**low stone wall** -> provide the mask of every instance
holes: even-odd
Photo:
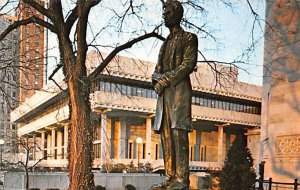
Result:
[[[124,190],[124,187],[128,184],[135,186],[137,190],[146,190],[150,188],[154,184],[160,183],[164,178],[164,176],[159,176],[158,174],[138,173],[127,174],[119,173],[94,173],[95,179],[95,185],[100,185],[107,188],[105,190]],[[30,173],[29,180],[29,187],[39,189],[41,190],[54,189],[64,190],[67,189],[69,184],[68,173],[64,172],[36,172]],[[21,190],[25,189],[25,172],[6,172],[4,176],[4,190]]]

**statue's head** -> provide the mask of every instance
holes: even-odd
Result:
[[[164,9],[163,16],[165,23],[166,27],[171,28],[169,27],[179,26],[182,18],[183,17],[183,13],[184,11],[182,6],[180,2],[175,0],[167,0],[165,4],[164,5]]]

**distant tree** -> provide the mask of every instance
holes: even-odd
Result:
[[[253,159],[250,151],[247,147],[243,136],[238,136],[229,150],[222,170],[220,176],[220,184],[221,190],[249,190],[254,188],[255,183],[256,175],[255,171],[253,167]]]
[[[19,138],[17,144],[16,144],[20,150],[21,151],[25,153],[23,154],[19,153],[18,155],[14,153],[8,156],[3,162],[8,169],[9,167],[8,171],[24,171],[26,176],[25,183],[25,190],[29,189],[29,172],[34,170],[33,169],[45,158],[41,158],[34,160],[32,160],[30,164],[31,157],[33,157],[35,153],[35,152],[39,152],[42,150],[41,149],[36,141],[31,141],[30,142],[28,138]]]

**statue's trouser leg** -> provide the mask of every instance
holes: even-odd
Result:
[[[175,168],[175,154],[173,138],[172,139],[173,134],[171,132],[171,127],[169,111],[170,111],[168,107],[169,106],[164,105],[163,125],[161,126],[163,127],[160,134],[161,136],[161,140],[163,151],[164,163],[165,167],[166,175],[168,178],[174,178],[176,169]]]
[[[189,148],[188,131],[184,130],[182,130],[172,129],[173,132],[174,142],[176,153],[176,177],[178,182],[183,183],[189,185]]]

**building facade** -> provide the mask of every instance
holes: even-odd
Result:
[[[20,72],[19,82],[21,87],[19,90],[20,91],[19,98],[20,102],[24,102],[26,98],[30,97],[34,94],[36,90],[42,89],[44,80],[45,64],[44,65],[45,53],[45,49],[44,45],[45,41],[44,31],[44,27],[32,23],[30,24],[20,26],[20,36],[21,40],[20,47],[20,65],[22,69],[18,72]],[[16,16],[20,19],[25,19],[34,16],[44,20],[44,16],[41,14],[39,12],[22,1],[20,1],[19,8],[16,12]],[[42,3],[44,3],[44,0],[36,0]]]
[[[266,27],[265,42],[264,65],[263,95],[262,108],[262,123],[260,137],[260,152],[257,158],[259,160],[265,162],[265,178],[273,177],[273,181],[288,182],[292,183],[295,178],[300,178],[299,166],[300,150],[300,130],[299,126],[300,118],[300,64],[300,51],[299,47],[300,33],[300,17],[299,1],[276,0],[267,2],[266,13],[266,19],[269,24]]]
[[[15,124],[10,120],[10,116],[11,110],[18,106],[18,98],[19,90],[18,86],[19,72],[19,31],[15,30],[8,34],[6,38],[1,41],[0,46],[0,139],[4,139],[4,145],[1,145],[4,152],[15,152],[17,148],[16,147],[17,129]],[[4,14],[0,16],[0,33],[4,31],[16,18]]]
[[[155,169],[163,168],[162,151],[159,135],[152,131],[157,98],[157,94],[153,91],[151,83],[151,75],[154,69],[154,63],[140,61],[120,56],[117,56],[100,76],[98,81],[93,84],[93,91],[90,98],[93,114],[94,136],[93,148],[94,154],[94,168],[100,168],[102,164],[121,163],[129,163],[133,161],[139,163],[150,162]],[[192,106],[193,132],[189,133],[190,143],[190,167],[201,169],[210,167],[219,168],[224,160],[227,152],[237,134],[244,133],[251,129],[257,129],[260,125],[261,87],[239,82],[237,78],[237,69],[226,66],[217,66],[218,72],[213,71],[209,66],[199,65],[197,71],[192,74],[193,93]],[[12,112],[12,121],[19,123],[18,132],[19,136],[27,137],[40,144],[38,149],[33,154],[33,159],[45,158],[39,165],[45,167],[58,168],[67,167],[68,122],[69,110],[66,92],[58,91],[49,92],[39,91]],[[99,63],[99,54],[90,51],[87,62],[90,73]],[[142,142],[136,142],[138,137],[142,138]],[[215,73],[225,74],[216,77]]]

